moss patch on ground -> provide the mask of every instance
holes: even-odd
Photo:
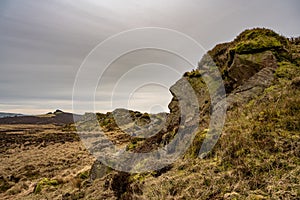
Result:
[[[43,179],[39,181],[36,185],[34,189],[34,193],[37,194],[41,192],[43,187],[46,186],[58,186],[60,184],[58,180],[53,179],[43,178]]]

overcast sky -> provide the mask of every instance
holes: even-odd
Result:
[[[137,28],[150,27],[158,27],[176,30],[189,36],[201,44],[204,49],[208,50],[218,43],[229,41],[246,28],[257,27],[265,27],[270,28],[288,37],[300,35],[300,0],[294,0],[140,0],[18,0],[0,0],[0,7],[0,112],[18,112],[30,114],[44,113],[58,109],[72,112],[72,93],[76,75],[85,58],[97,45],[106,39],[123,31]],[[126,107],[137,110],[155,112],[163,110],[168,111],[167,106],[171,98],[168,88],[181,76],[184,71],[191,70],[197,62],[189,63],[170,53],[158,50],[142,49],[122,56],[113,62],[105,72],[100,60],[98,66],[103,72],[98,81],[95,96],[95,110],[102,112],[108,111],[118,107]],[[91,111],[87,105],[93,102],[82,93],[78,112]],[[193,52],[188,48],[178,44],[188,54],[199,60],[205,51]],[[107,47],[107,53],[119,48],[118,44]],[[171,38],[167,36],[159,39],[166,42]],[[134,39],[123,42],[135,43]],[[176,41],[169,41],[176,46]],[[138,34],[136,40],[140,39]]]

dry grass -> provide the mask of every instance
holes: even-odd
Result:
[[[52,199],[61,199],[61,196],[67,192],[65,191],[72,191],[77,189],[73,183],[73,179],[83,170],[88,171],[93,161],[93,157],[87,152],[82,144],[78,141],[60,143],[56,141],[50,141],[49,144],[42,143],[40,144],[31,144],[29,143],[18,146],[13,144],[6,152],[0,154],[0,169],[1,185],[6,186],[1,188],[0,199],[41,199],[41,197],[47,196]],[[52,133],[52,134],[61,133],[60,128],[52,125],[35,126],[33,125],[11,125],[7,126],[3,125],[0,130],[19,130],[18,132],[20,135],[20,130],[24,130],[23,135],[29,135],[33,138],[32,133],[28,133],[28,129],[32,130],[37,129],[33,135],[42,137],[42,135]],[[34,193],[36,185],[45,178],[51,180],[55,180],[58,184],[44,184],[40,191]]]

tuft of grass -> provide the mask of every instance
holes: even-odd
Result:
[[[83,180],[89,178],[89,171],[86,171],[79,173],[78,177]]]
[[[276,71],[275,73],[275,77],[279,79],[281,80],[279,81],[288,81],[295,77],[295,74],[299,73],[299,68],[297,67],[293,64],[289,62],[283,61],[285,62],[278,62],[279,66]]]

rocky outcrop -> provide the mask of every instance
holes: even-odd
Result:
[[[170,113],[167,120],[166,128],[157,135],[146,140],[137,150],[139,152],[151,151],[162,144],[168,143],[175,135],[183,119],[181,111],[184,105],[180,105],[179,100],[173,88],[178,88],[178,91],[186,91],[182,84],[183,80],[187,80],[193,89],[193,93],[197,95],[199,110],[199,116],[193,116],[198,119],[200,115],[200,120],[191,120],[191,122],[198,123],[200,128],[199,132],[207,127],[209,123],[209,118],[213,111],[222,105],[227,105],[229,109],[241,104],[246,103],[255,97],[259,96],[266,88],[270,86],[274,78],[274,73],[277,67],[279,61],[287,60],[291,60],[290,44],[289,40],[268,29],[254,29],[247,30],[240,34],[234,41],[218,45],[207,53],[200,61],[198,69],[184,74],[183,78],[176,82],[170,89],[174,97],[169,105]],[[223,80],[226,92],[226,103],[220,92],[222,86],[218,84],[214,84],[218,78],[216,74],[217,70],[221,72],[221,76]],[[212,103],[212,98],[217,99],[219,102]],[[208,90],[207,84],[209,84],[213,91]],[[188,96],[192,94],[184,92]],[[214,95],[220,95],[220,97],[214,97]]]
[[[235,106],[242,103],[246,103],[263,92],[265,88],[269,87],[272,82],[274,78],[274,72],[278,66],[276,57],[274,55],[271,51],[267,51],[262,53],[252,54],[236,55],[231,67],[230,66],[228,75],[231,80],[231,86],[233,90],[228,94],[227,99],[228,104],[229,108],[235,105]]]

